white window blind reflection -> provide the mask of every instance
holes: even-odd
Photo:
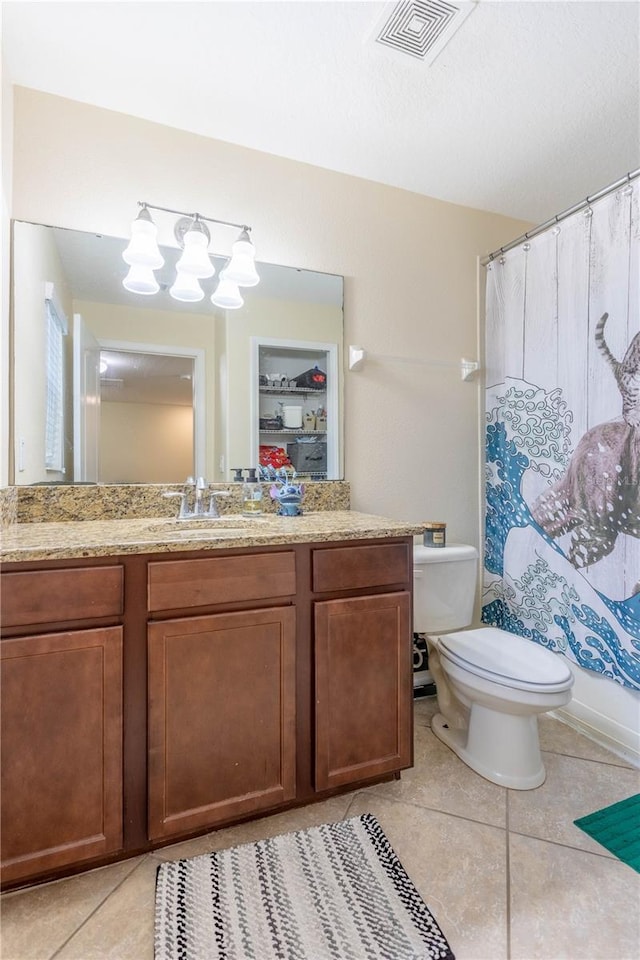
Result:
[[[46,406],[45,429],[45,466],[48,471],[64,472],[64,405],[65,383],[64,354],[64,337],[67,332],[66,318],[59,314],[52,299],[46,299],[46,325],[47,329],[46,344]]]

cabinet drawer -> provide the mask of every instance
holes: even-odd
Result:
[[[280,597],[293,595],[296,591],[295,574],[295,557],[292,551],[274,553],[195,560],[185,560],[161,562],[150,562],[148,570],[148,607],[151,612],[156,611]]]
[[[54,622],[63,622],[111,616],[121,616],[123,612],[123,570],[121,566],[112,566],[3,573],[1,579],[2,592],[1,603],[1,616],[4,627]]]
[[[313,591],[318,592],[330,592],[405,583],[410,579],[410,564],[409,547],[405,544],[400,543],[320,549],[313,550]]]

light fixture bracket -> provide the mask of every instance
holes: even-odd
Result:
[[[184,249],[184,237],[187,232],[191,230],[197,230],[206,236],[208,244],[210,241],[210,232],[206,225],[198,215],[192,216],[184,216],[177,220],[174,226],[174,235],[180,247]]]

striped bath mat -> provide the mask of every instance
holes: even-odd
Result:
[[[371,814],[159,866],[156,887],[155,960],[327,960],[455,960],[452,952],[439,927],[404,870],[376,819]]]
[[[640,794],[633,796],[574,821],[577,826],[612,853],[619,859],[640,873]]]

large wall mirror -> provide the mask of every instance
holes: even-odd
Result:
[[[343,277],[259,262],[260,285],[243,289],[244,307],[225,311],[210,304],[210,290],[200,303],[177,302],[168,293],[180,249],[162,247],[165,265],[156,275],[161,289],[151,297],[130,293],[121,285],[128,268],[121,257],[127,240],[44,225],[13,221],[13,395],[12,426],[13,480],[14,484],[98,482],[107,483],[177,483],[194,474],[220,483],[231,479],[235,468],[256,466],[256,377],[251,361],[252,344],[262,339],[298,344],[303,357],[306,342],[336,344],[338,359],[333,394],[338,453],[330,480],[343,478],[342,409]],[[226,261],[213,258],[218,273]]]

